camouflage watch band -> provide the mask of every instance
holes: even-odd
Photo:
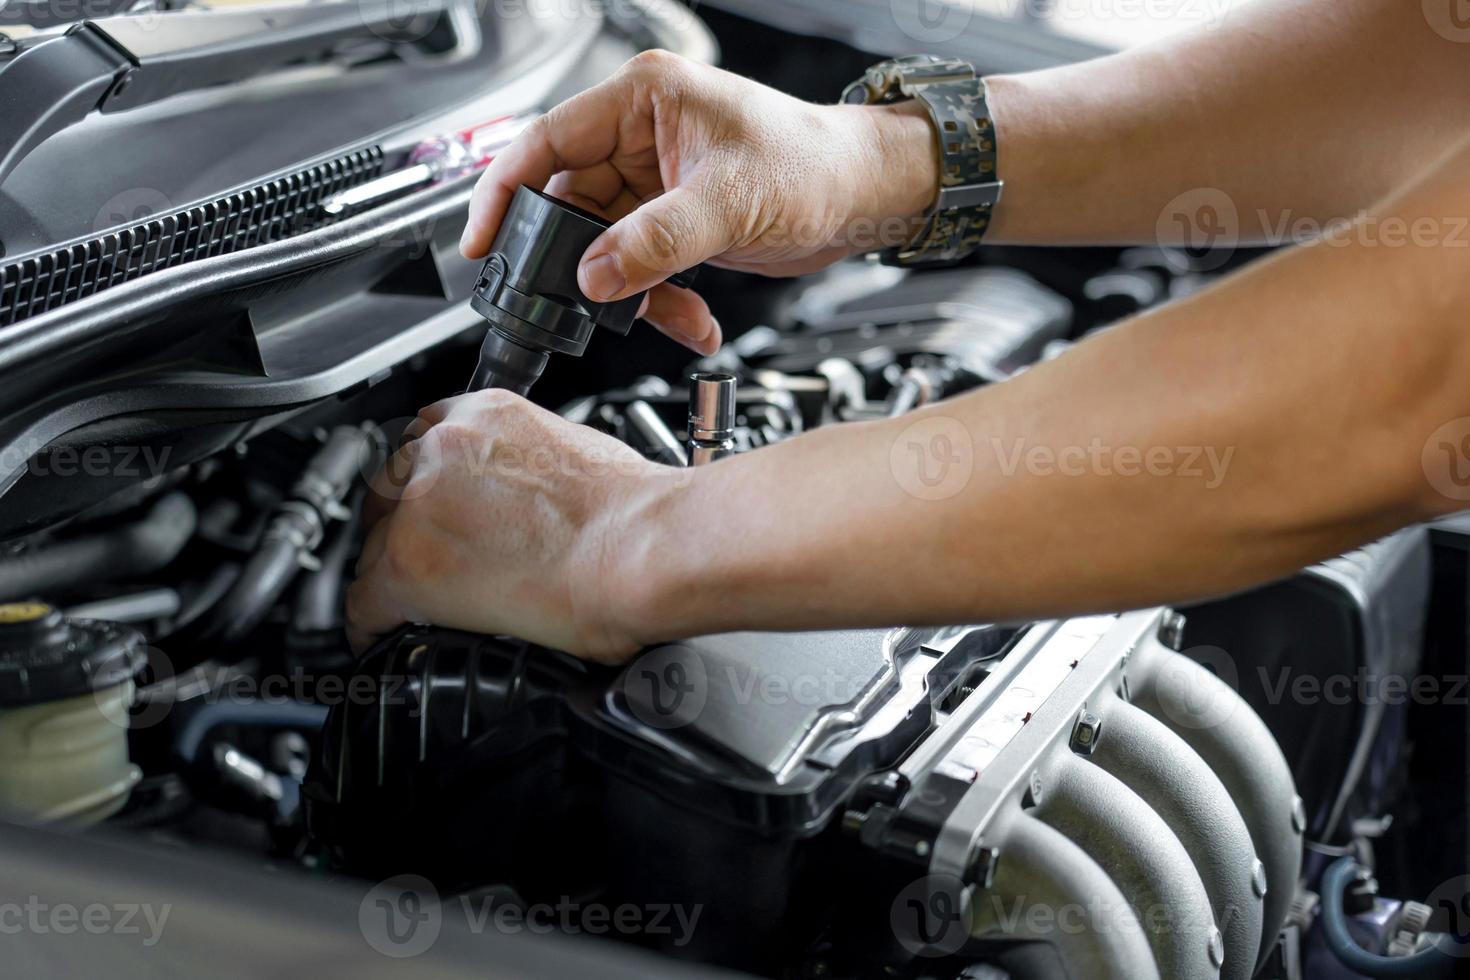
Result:
[[[932,119],[939,143],[940,185],[937,199],[918,234],[908,244],[879,253],[885,263],[907,266],[958,260],[971,253],[980,244],[1004,185],[997,177],[996,131],[988,107],[984,82],[967,62],[921,55],[890,60],[874,66],[843,92],[843,102],[878,105],[913,97],[924,104]]]

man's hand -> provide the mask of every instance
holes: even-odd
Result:
[[[678,480],[681,472],[650,463],[624,444],[587,427],[574,425],[508,392],[493,390],[452,398],[424,409],[410,430],[419,437],[405,445],[376,479],[365,516],[371,527],[347,602],[350,640],[357,651],[406,622],[428,622],[491,634],[511,634],[598,660],[614,662],[636,651],[641,640],[610,617],[624,606],[613,593],[629,586],[613,573],[608,556],[626,550],[619,533],[636,525],[632,515]]]
[[[469,259],[486,255],[517,186],[527,184],[616,221],[587,251],[577,272],[580,287],[594,301],[616,300],[660,284],[670,275],[710,259],[724,267],[785,277],[817,270],[849,254],[908,241],[935,194],[938,178],[931,124],[913,103],[887,107],[821,106],[806,103],[735,75],[658,50],[634,57],[615,76],[553,108],[492,162],[477,187],[461,249]],[[649,294],[645,316],[668,335],[703,354],[719,347],[720,329],[703,300],[691,291],[663,284]]]

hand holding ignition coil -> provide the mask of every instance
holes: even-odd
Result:
[[[577,282],[577,265],[588,247],[610,224],[595,215],[523,185],[515,193],[475,287],[470,306],[490,323],[469,389],[504,388],[524,396],[546,368],[551,351],[581,357],[596,325],[626,335],[638,314],[645,292],[613,302],[600,304],[585,297]],[[669,282],[687,288],[692,285],[696,271],[692,269],[670,277]]]

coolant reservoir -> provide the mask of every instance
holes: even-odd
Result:
[[[24,822],[60,825],[83,825],[100,821],[122,807],[141,774],[128,758],[127,723],[135,677],[143,661],[142,638],[136,631],[110,623],[69,620],[47,603],[0,603],[0,816]]]

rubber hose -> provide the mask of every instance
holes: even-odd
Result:
[[[1353,857],[1344,857],[1331,864],[1323,875],[1321,890],[1322,918],[1326,946],[1346,968],[1362,975],[1375,978],[1429,977],[1439,974],[1448,964],[1448,959],[1438,948],[1429,948],[1405,957],[1389,957],[1371,953],[1359,946],[1348,930],[1347,917],[1343,904],[1343,894],[1359,867]]]
[[[39,596],[101,580],[115,580],[151,574],[172,562],[194,535],[198,514],[192,501],[184,492],[172,492],[160,498],[141,519],[101,533],[48,544],[32,552],[0,561],[0,602]]]

